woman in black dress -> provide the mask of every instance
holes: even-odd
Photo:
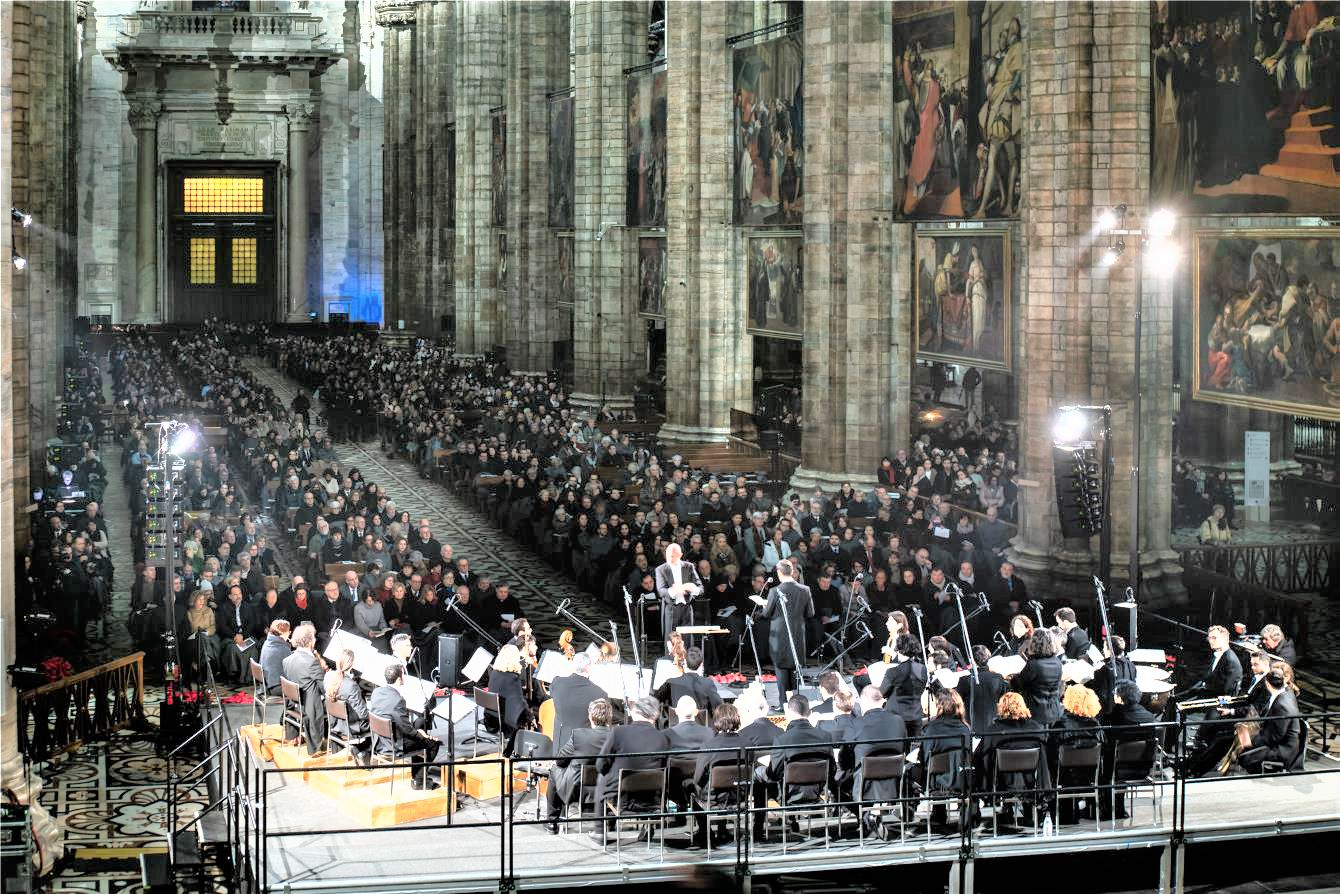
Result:
[[[1063,662],[1057,653],[1056,645],[1049,630],[1035,630],[1024,647],[1022,655],[1026,660],[1025,667],[1011,679],[1011,688],[1022,696],[1032,718],[1044,726],[1049,726],[1062,717],[1061,695]]]

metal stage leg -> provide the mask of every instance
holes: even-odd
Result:
[[[948,890],[949,894],[974,894],[975,889],[974,878],[975,860],[970,857],[966,859],[957,859],[950,864]]]

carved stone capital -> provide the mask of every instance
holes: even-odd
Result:
[[[414,24],[416,17],[413,0],[380,0],[376,4],[375,9],[376,23],[385,27],[406,27]]]
[[[77,21],[81,23],[87,19],[92,9],[92,4],[91,0],[76,0],[75,5]]]
[[[128,119],[131,126],[137,130],[151,130],[156,127],[157,119],[162,109],[161,103],[151,100],[134,99],[129,102]]]
[[[310,129],[315,112],[314,104],[302,102],[288,104],[285,108],[289,123],[290,131],[296,130],[305,131]]]

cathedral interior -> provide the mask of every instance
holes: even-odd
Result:
[[[222,836],[232,858],[180,870],[174,828],[229,795],[216,784],[177,792],[172,736],[212,728],[186,701],[253,712],[253,667],[273,619],[306,617],[304,576],[320,611],[324,579],[355,565],[349,609],[385,603],[399,584],[487,600],[458,634],[529,618],[524,637],[543,655],[608,639],[650,666],[681,616],[656,579],[669,548],[688,559],[720,635],[699,634],[698,664],[767,681],[767,706],[787,711],[785,673],[878,662],[886,618],[917,605],[908,636],[948,635],[976,678],[971,646],[1012,639],[1014,618],[1076,617],[1097,646],[1115,634],[1166,650],[1177,695],[1220,665],[1213,632],[1287,660],[1300,707],[1322,718],[1340,704],[1340,480],[1340,4],[1330,0],[1033,0],[3,0],[0,16],[0,233],[13,261],[0,267],[0,597],[6,674],[0,760],[6,804],[6,879],[53,891],[299,890],[322,873],[249,876],[248,836]],[[809,657],[749,640],[750,583],[786,571],[817,594]],[[1304,726],[1302,755],[1340,769],[1340,724]],[[168,476],[180,519],[155,529],[156,470]],[[176,430],[197,437],[176,479]],[[1245,868],[1198,891],[1268,878]],[[166,855],[171,881],[152,882],[145,862]],[[446,669],[434,635],[421,662]],[[1340,884],[1324,873],[1284,891]],[[1104,889],[1154,889],[1154,875]],[[239,586],[247,615],[221,598]]]

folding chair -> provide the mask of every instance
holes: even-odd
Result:
[[[653,824],[659,825],[661,833],[660,837],[661,859],[664,860],[664,837],[665,769],[620,769],[616,798],[612,806],[608,801],[601,805],[602,850],[607,852],[606,815],[613,814],[617,858],[621,860],[621,839],[619,835],[620,825],[625,822],[646,825],[649,833]],[[650,851],[650,836],[646,847]]]
[[[904,789],[905,756],[901,754],[869,755],[863,758],[861,770],[861,791],[856,792],[858,836],[860,846],[864,846],[864,819],[867,814],[877,816],[881,822],[884,814],[878,813],[886,807],[887,801],[867,797],[867,789],[874,783],[894,782],[896,788],[897,806],[895,811],[900,831],[900,842],[905,836],[905,819],[902,808]]]
[[[955,752],[943,751],[930,756],[925,765],[925,776],[923,788],[923,796],[927,802],[928,808],[926,823],[927,842],[931,841],[931,817],[935,806],[942,804],[946,806],[946,813],[951,806],[959,810],[959,820],[962,824],[964,820],[960,798],[960,793],[954,789],[936,788],[933,781],[936,777],[949,774],[953,767],[952,759]]]
[[[273,704],[283,704],[283,696],[272,696],[268,694],[262,666],[254,659],[249,659],[249,664],[253,688],[252,719],[252,724],[255,725],[257,721],[257,705],[260,705],[260,721],[263,728],[267,718],[267,707]]]
[[[828,804],[829,761],[825,759],[787,760],[784,766],[779,792],[779,803],[782,826],[783,855],[787,853],[789,824],[788,819],[793,814],[802,813],[807,816],[807,835],[812,835],[813,819],[816,813],[823,817],[825,849],[829,846],[829,832],[827,820]],[[802,787],[820,786],[815,795],[803,795],[798,799],[793,799],[790,789]]]
[[[1153,777],[1152,772],[1156,750],[1156,740],[1152,738],[1123,741],[1116,743],[1113,753],[1110,782],[1110,797],[1114,828],[1117,821],[1115,814],[1117,788],[1121,789],[1130,802],[1128,810],[1130,819],[1134,822],[1135,802],[1138,797],[1145,796],[1150,802],[1155,824],[1162,824],[1161,803],[1161,788]]]
[[[709,770],[706,789],[695,801],[695,806],[704,810],[704,823],[707,833],[707,856],[711,858],[712,844],[712,811],[732,808],[738,811],[742,803],[747,817],[753,784],[753,763],[747,760],[716,764]],[[724,818],[718,818],[717,822],[730,822]]]
[[[287,730],[290,724],[297,729],[297,741],[301,743],[305,742],[307,737],[303,724],[303,713],[301,693],[297,685],[286,677],[280,676],[281,693],[283,704],[282,724],[285,741],[288,741]]]
[[[503,741],[500,699],[499,695],[477,687],[473,691],[473,697],[476,704],[476,709],[474,713],[474,730],[472,744],[474,745],[473,756],[478,757],[478,744],[485,739],[480,734],[480,723],[481,711],[485,717],[491,712],[495,717],[498,725],[498,732],[495,742],[501,750]]]
[[[390,718],[370,712],[369,717],[369,727],[372,738],[370,758],[370,763],[395,765],[399,763],[400,755],[398,744]],[[386,740],[390,744],[391,755],[389,759],[380,753],[377,747],[380,740]],[[393,794],[394,780],[397,771],[393,769],[391,776],[390,794]]]
[[[1038,818],[1042,808],[1039,780],[1042,752],[1041,747],[1007,749],[1002,747],[995,751],[992,766],[993,835],[998,834],[999,815],[1006,803],[1017,803],[1021,809],[1027,805],[1029,799],[1034,800],[1033,821],[1034,833],[1038,831]],[[1030,774],[1029,791],[1012,794],[1001,791],[1000,784],[1002,774],[1017,773]]]
[[[356,741],[347,734],[338,732],[336,728],[336,720],[343,721],[348,729],[348,715],[345,703],[340,700],[327,697],[325,701],[326,719],[326,736],[328,744],[328,753],[333,756],[337,745],[349,751],[357,763],[357,756]]]
[[[1093,811],[1096,831],[1100,829],[1099,817],[1101,745],[1095,744],[1087,747],[1061,746],[1058,753],[1056,784],[1057,820],[1059,826],[1061,801],[1071,801],[1080,803],[1089,798]],[[1071,778],[1087,784],[1075,785],[1068,784]]]

